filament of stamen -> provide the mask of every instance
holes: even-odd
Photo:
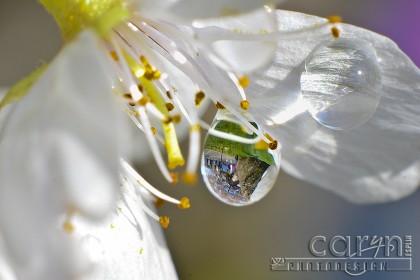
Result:
[[[262,140],[260,139],[262,138],[258,137],[258,136],[252,139],[242,137],[224,132],[213,129],[206,123],[201,121],[200,123],[203,128],[207,130],[209,134],[223,139],[232,141],[244,144],[255,144]]]
[[[177,93],[175,91],[174,94],[171,94],[172,99],[176,104],[181,112],[186,118],[190,126],[189,133],[190,131],[189,142],[189,149],[187,162],[186,171],[183,177],[185,183],[194,184],[196,181],[196,177],[195,173],[198,167],[200,159],[200,136],[199,118],[194,107],[189,107],[192,108],[189,113],[183,104],[178,97]],[[168,76],[167,80],[170,82]],[[197,127],[199,129],[193,129]]]
[[[189,148],[188,159],[186,168],[186,172],[184,175],[184,182],[187,183],[191,184],[195,184],[196,180],[196,176],[195,173],[199,164],[200,160],[200,153],[201,149],[200,144],[200,128],[199,124],[195,124],[190,126]]]
[[[173,178],[166,167],[165,163],[159,150],[159,148],[156,142],[156,139],[153,134],[151,128],[150,122],[148,118],[145,110],[143,107],[139,107],[138,112],[139,110],[141,124],[142,124],[147,139],[153,155],[158,166],[163,175],[167,180],[169,182],[174,182]]]
[[[138,184],[157,197],[166,201],[177,205],[181,205],[181,201],[171,197],[161,192],[155,188],[149,183],[139,174],[134,169],[131,165],[127,163],[124,159],[120,159],[121,165],[131,178],[133,178]],[[186,197],[184,200],[185,201]]]
[[[182,155],[178,142],[175,130],[174,123],[162,121],[162,125],[165,137],[165,141],[168,157],[168,165],[170,169],[172,169],[178,166],[182,166],[185,162]],[[155,86],[152,81],[142,76],[137,77],[141,83],[145,91],[148,95],[152,102],[160,112],[164,115],[166,119],[169,119],[169,113],[166,107],[166,103],[159,90]],[[138,62],[136,58],[132,52],[127,52],[124,57],[127,63],[133,71],[136,74],[136,69],[140,67]],[[144,67],[151,67],[143,55],[142,63],[144,64]]]
[[[233,114],[246,128],[253,132],[261,139],[268,143],[272,142],[259,130],[249,123],[249,121],[245,119],[245,117],[241,114],[237,112],[229,105],[225,104],[222,105]]]
[[[128,114],[128,115],[133,122],[141,131],[145,133],[144,127],[142,126],[136,117],[130,114]],[[159,134],[154,134],[154,135],[161,144],[164,144],[164,140],[162,138]],[[152,130],[153,132],[153,129]]]
[[[161,221],[161,217],[160,217],[155,213],[145,204],[141,198],[142,195],[136,190],[138,189],[133,188],[133,186],[132,182],[127,179],[127,177],[126,177],[121,174],[120,175],[122,184],[126,186],[127,189],[134,189],[136,193],[136,194],[140,196],[140,199],[138,199],[138,204],[143,211],[153,219],[162,224]],[[126,204],[127,202],[129,206],[131,206],[129,202],[129,201],[126,200]],[[167,226],[166,224],[165,229]],[[166,218],[169,220],[167,217]]]
[[[228,74],[230,78],[235,84],[240,95],[242,100],[246,100],[247,99],[246,96],[245,92],[243,88],[240,84],[240,82],[236,75],[232,73],[228,73]]]
[[[130,61],[127,60],[127,55],[124,53],[132,54],[131,49],[127,45],[127,44],[120,35],[119,33],[115,33],[119,36],[112,36],[112,44],[119,58],[119,64],[122,69],[122,73],[124,81],[126,81],[127,86],[135,103],[137,103],[145,96],[140,92],[138,84],[134,80],[130,70]],[[164,114],[156,108],[154,104],[147,102],[145,106],[149,112],[160,120],[164,120],[165,118]],[[121,45],[123,48],[125,49],[121,49]]]

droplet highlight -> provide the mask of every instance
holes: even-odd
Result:
[[[329,128],[337,130],[343,130],[355,128],[363,124],[374,114],[381,99],[382,77],[376,53],[372,46],[360,41],[354,41],[347,39],[337,39],[331,42],[320,44],[307,58],[305,62],[305,70],[302,74],[300,80],[303,99],[309,112],[316,121]]]
[[[210,131],[206,137],[203,151],[201,169],[204,181],[210,192],[221,201],[227,204],[235,206],[243,206],[252,204],[263,198],[272,188],[279,172],[280,152],[279,148],[274,150],[266,149],[258,149],[259,137],[254,133],[249,131],[226,110],[219,110],[212,124],[212,129],[232,135],[240,137],[244,141],[233,141],[213,135]],[[257,123],[251,122],[253,126],[259,129]]]

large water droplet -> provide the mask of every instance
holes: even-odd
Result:
[[[230,205],[239,206],[249,205],[263,198],[272,188],[279,172],[280,149],[272,150],[267,149],[259,150],[251,143],[243,143],[236,141],[228,140],[209,134],[206,136],[203,152],[201,170],[205,183],[212,194],[217,198],[223,202]],[[213,121],[212,128],[215,130],[248,139],[248,142],[256,141],[257,135],[246,129],[226,110],[220,110]],[[258,128],[257,124],[251,123],[254,127]]]
[[[375,112],[381,97],[381,73],[376,54],[374,49],[365,43],[346,39],[337,39],[332,42],[320,44],[307,58],[305,62],[305,70],[301,76],[301,83],[302,95],[310,114],[321,124],[332,129],[342,130],[354,128],[366,122]]]

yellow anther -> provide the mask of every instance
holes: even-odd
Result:
[[[162,122],[162,127],[165,140],[165,147],[167,151],[168,159],[168,167],[173,168],[184,165],[185,161],[182,155],[179,145],[176,133],[174,124],[172,123],[173,119],[169,115],[164,98],[161,95],[161,93],[151,80],[147,79],[145,76],[141,76],[137,78],[139,79],[147,95],[150,99],[150,102],[166,117]],[[132,70],[140,67],[136,61],[132,57],[127,54],[124,55],[129,66]],[[150,68],[150,64],[144,56],[140,57],[141,62],[145,65],[145,68]]]
[[[112,222],[110,225],[111,230],[112,229],[116,228],[115,227],[115,226]]]
[[[217,109],[225,109],[225,107],[219,102],[217,102],[215,106],[216,106]]]
[[[119,59],[118,55],[116,51],[111,51],[110,54],[113,60],[118,61]]]
[[[169,225],[169,217],[165,216],[161,216],[163,217],[159,217],[159,222],[162,226],[163,228],[167,228]]]
[[[140,256],[143,252],[143,248],[142,247],[139,251]]]
[[[243,88],[245,88],[249,86],[250,84],[250,80],[248,76],[244,76],[238,79],[239,85]]]
[[[157,207],[161,207],[164,203],[165,201],[162,199],[158,197],[157,197],[155,202],[155,206]]]
[[[140,92],[144,92],[144,89],[142,84],[138,84],[138,88]]]
[[[167,125],[172,123],[173,119],[171,116],[167,116],[163,121],[163,123]]]
[[[125,98],[129,100],[132,100],[132,96],[131,93],[126,93],[122,96]]]
[[[198,91],[200,92],[196,93],[195,98],[195,104],[196,106],[200,106],[205,97],[205,93],[202,91]]]
[[[173,116],[173,121],[175,124],[179,124],[181,121],[181,116],[178,114]]]
[[[328,21],[333,24],[336,23],[342,23],[342,17],[337,15],[334,15],[327,17]]]
[[[152,134],[155,135],[157,134],[157,129],[155,127],[151,127]]]
[[[173,110],[174,109],[174,105],[171,103],[167,103],[165,104],[167,109],[169,112]]]
[[[183,175],[183,182],[189,185],[193,185],[196,184],[197,180],[197,175],[194,173],[189,172],[185,172]]]
[[[249,107],[249,102],[246,100],[242,100],[240,103],[241,108],[245,110],[247,110]]]
[[[183,197],[178,205],[178,207],[182,209],[186,209],[190,208],[191,204],[190,206],[190,202],[188,198],[187,197]]]
[[[198,124],[193,124],[195,125],[191,125],[189,129],[190,132],[199,132],[200,130],[200,125]]]
[[[143,75],[144,77],[145,78],[149,80],[153,80],[154,73],[153,70],[149,69],[146,69],[146,70]]]
[[[172,95],[171,95],[170,91],[166,91],[166,94],[169,99],[172,99]]]
[[[340,30],[336,27],[335,26],[331,28],[331,32],[334,38],[339,38],[340,36]]]
[[[144,73],[143,75],[146,79],[151,80],[155,80],[160,79],[161,75],[161,73],[155,69],[154,69],[145,56],[141,56],[140,59],[141,62],[144,66]]]
[[[143,96],[138,102],[139,105],[142,106],[147,106],[145,105],[149,102],[149,98],[147,96]]]
[[[140,59],[141,63],[146,67],[150,67],[150,63],[149,62],[145,56],[141,56]]]
[[[74,232],[75,227],[74,226],[71,222],[72,221],[67,220],[65,221],[64,221],[63,225],[63,229],[68,233],[70,234]]]
[[[174,172],[171,172],[170,175],[172,179],[172,183],[175,184],[179,183],[178,182],[178,173]]]
[[[160,80],[161,75],[160,71],[155,70],[154,72],[153,70],[153,74],[152,79],[158,80],[159,78]]]
[[[255,149],[258,150],[267,150],[269,148],[269,144],[264,141],[262,139],[258,141],[254,146]]]
[[[269,148],[272,150],[273,150],[277,149],[278,145],[278,141],[276,140],[274,140],[268,144]]]

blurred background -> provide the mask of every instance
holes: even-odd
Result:
[[[188,196],[192,202],[192,208],[187,211],[181,211],[171,205],[165,205],[159,210],[162,215],[170,215],[171,225],[165,232],[180,279],[346,279],[351,277],[341,272],[270,272],[270,257],[311,257],[308,247],[309,240],[316,235],[334,236],[383,235],[413,236],[413,270],[399,273],[381,272],[366,273],[359,279],[418,279],[420,268],[418,261],[420,229],[416,214],[420,209],[420,192],[399,201],[385,204],[365,206],[351,204],[330,193],[281,173],[275,186],[266,198],[252,206],[237,208],[224,205],[212,196],[202,182],[193,187],[178,185],[174,188],[161,180],[153,162],[143,162],[139,167],[140,171],[152,184],[177,197]],[[52,20],[34,0],[0,0],[0,86],[10,86],[44,62],[50,61],[62,46],[59,32]],[[284,9],[299,11],[320,16],[341,15],[345,22],[364,27],[385,35],[396,41],[399,45],[416,64],[420,66],[420,0],[294,0],[280,6]],[[210,109],[206,117],[210,123],[215,111]]]

